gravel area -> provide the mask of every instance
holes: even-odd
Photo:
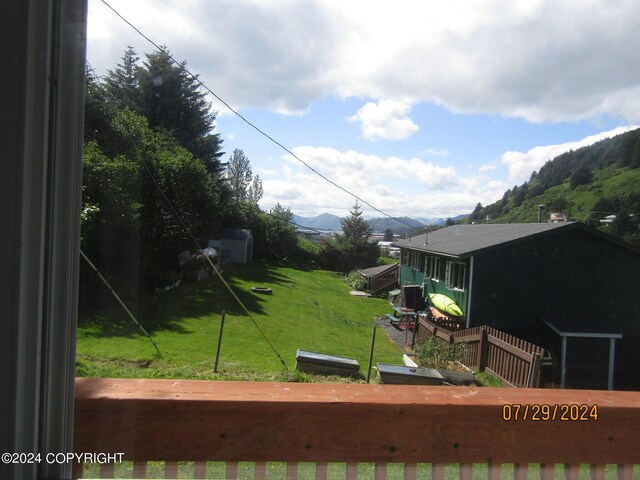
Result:
[[[386,318],[378,318],[377,323],[381,330],[394,342],[402,349],[404,353],[413,353],[411,346],[411,341],[413,336],[413,332],[411,331],[406,332],[390,324],[390,321]],[[405,338],[407,339],[407,343],[405,345]]]

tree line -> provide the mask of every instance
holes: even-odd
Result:
[[[317,246],[300,240],[293,225],[291,210],[278,204],[268,212],[260,210],[258,203],[264,193],[260,176],[252,174],[249,158],[238,148],[224,161],[223,141],[213,125],[216,117],[196,76],[188,72],[186,62],[176,63],[167,48],[146,54],[143,61],[130,46],[116,67],[99,78],[88,66],[86,74],[85,131],[81,248],[104,275],[111,279],[126,296],[139,297],[175,282],[178,274],[178,252],[195,249],[195,241],[205,247],[208,240],[218,238],[225,227],[251,229],[254,240],[254,259],[287,260],[339,270],[370,260],[357,255],[351,247],[363,245],[370,232],[357,230],[358,241],[349,236]],[[82,297],[85,303],[93,304],[98,280],[82,265]],[[356,218],[361,218],[356,204]]]
[[[132,48],[128,48],[117,66],[100,79],[89,67],[86,76],[84,172],[83,179],[82,248],[102,272],[130,296],[139,296],[175,282],[178,270],[177,257],[180,251],[196,249],[196,243],[205,247],[209,239],[219,238],[224,227],[251,228],[254,236],[256,258],[277,258],[290,255],[286,248],[296,245],[296,230],[286,222],[287,210],[282,208],[271,216],[259,209],[258,203],[263,193],[261,178],[252,175],[249,161],[242,150],[236,149],[225,163],[222,139],[213,126],[216,117],[196,77],[189,73],[185,62],[176,64],[167,48],[146,55],[142,62]],[[93,276],[83,268],[87,295],[95,286]]]

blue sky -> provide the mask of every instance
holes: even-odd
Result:
[[[528,179],[531,173],[557,154],[636,127],[640,122],[640,62],[636,61],[640,38],[640,3],[633,1],[522,1],[394,2],[273,0],[269,1],[110,1],[111,5],[157,43],[166,44],[177,59],[184,60],[216,94],[322,174],[390,215],[429,218],[453,216],[471,211],[477,203],[488,204],[502,197],[505,190]],[[344,216],[355,199],[328,184],[213,100],[218,116],[216,124],[228,156],[235,148],[243,149],[265,188],[261,207],[268,210],[278,202],[298,215],[311,216],[326,212]],[[89,0],[88,62],[101,74],[117,64],[126,46],[132,44],[141,57],[153,48],[111,12],[101,1]],[[365,207],[366,215],[380,215]]]

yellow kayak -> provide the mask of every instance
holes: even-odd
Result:
[[[455,316],[463,316],[463,313],[459,306],[449,297],[443,294],[433,294],[429,293],[429,298],[432,305],[442,312]]]

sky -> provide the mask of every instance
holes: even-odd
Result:
[[[242,149],[251,162],[253,173],[260,176],[265,191],[259,205],[267,211],[278,203],[299,216],[314,216],[325,212],[344,217],[357,200],[345,190],[362,198],[364,214],[373,217],[386,215],[419,218],[446,218],[471,212],[478,202],[485,206],[501,198],[506,190],[529,179],[532,172],[559,154],[638,127],[640,123],[640,3],[636,0],[514,0],[346,1],[268,0],[106,0],[110,6],[156,43],[167,46],[174,57],[186,64],[211,90],[245,118],[296,155],[297,159],[248,125],[213,97],[209,97],[217,114],[215,130],[224,140],[225,161],[234,149]],[[100,76],[117,66],[127,46],[133,46],[141,59],[155,48],[118,17],[102,0],[89,0],[87,60]],[[340,186],[344,191],[321,179],[308,166]]]

